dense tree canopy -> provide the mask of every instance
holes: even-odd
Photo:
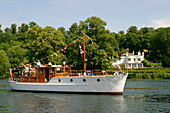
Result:
[[[10,65],[10,63],[8,57],[6,55],[5,51],[0,49],[0,75],[1,77],[0,78],[4,76],[5,76],[5,74],[9,71]]]
[[[162,62],[164,67],[170,66],[170,27],[166,28],[159,28],[156,32],[155,31],[151,37],[152,52],[153,51],[151,54],[154,61],[160,61]]]
[[[2,26],[0,24],[0,58],[1,56],[0,65],[0,76],[2,76],[8,72],[9,68],[12,68],[20,66],[21,62],[25,63],[31,63],[36,62],[39,58],[43,64],[47,63],[50,61],[54,64],[59,64],[61,65],[64,60],[67,64],[73,67],[73,69],[83,69],[83,56],[80,52],[80,48],[79,47],[83,48],[83,43],[81,39],[79,39],[80,35],[82,37],[84,31],[86,35],[86,49],[87,69],[112,69],[111,62],[113,57],[117,57],[124,52],[128,47],[130,52],[135,51],[135,52],[140,51],[147,50],[148,52],[146,57],[148,61],[149,60],[156,62],[162,62],[163,66],[165,67],[169,66],[170,62],[170,28],[161,28],[154,30],[154,27],[144,27],[138,30],[136,26],[130,26],[126,31],[128,32],[121,31],[117,33],[111,32],[105,28],[107,23],[100,18],[94,16],[89,18],[79,23],[73,23],[67,31],[64,27],[54,28],[48,25],[44,28],[41,27],[34,22],[30,22],[29,24],[23,23],[17,27],[16,23],[11,24],[10,28],[1,29]],[[65,52],[61,51],[65,46]],[[70,43],[74,41],[74,45]]]

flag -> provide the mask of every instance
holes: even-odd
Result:
[[[66,51],[62,49],[60,50],[66,53]]]
[[[80,39],[82,39],[81,35],[79,38]]]
[[[79,41],[79,39],[76,39],[76,41]]]
[[[12,69],[8,69],[10,70],[11,77],[14,82],[14,76],[12,72]]]
[[[64,47],[64,50],[66,50],[68,46],[68,45]]]
[[[118,68],[120,71],[121,73],[122,71],[120,66],[119,65]]]
[[[85,52],[82,50],[80,50],[80,54],[83,54]]]
[[[93,44],[96,46],[97,46],[94,42]]]
[[[75,43],[70,43],[70,45],[73,45]]]
[[[54,53],[54,55],[58,56],[57,53]]]

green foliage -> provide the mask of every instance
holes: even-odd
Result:
[[[148,62],[146,59],[141,62],[141,64],[142,62],[145,68]]]
[[[6,54],[4,50],[0,50],[0,77],[4,77],[9,70],[10,66],[10,63],[8,57],[7,58]]]
[[[16,34],[17,32],[17,25],[16,24],[12,24],[11,27],[11,32],[12,34]]]
[[[169,47],[170,41],[170,27],[166,28],[159,28],[156,32],[155,31],[151,37],[151,39],[152,51],[153,51],[151,55],[152,55],[153,60],[157,62],[161,61],[164,68],[165,67],[170,67],[170,45]]]
[[[147,67],[156,66],[162,66],[162,63],[147,63],[146,65]]]
[[[157,67],[151,68],[153,67],[150,67],[146,68],[142,68],[134,70],[130,70],[128,71],[129,73],[128,78],[133,79],[170,79],[170,68],[165,68],[159,67],[155,68]]]
[[[141,51],[142,53],[143,49],[149,50],[148,51],[145,56],[146,60],[142,61],[146,66],[157,66],[170,67],[170,28],[160,28],[155,30],[151,27],[144,27],[138,30],[136,26],[132,26],[128,28],[127,33],[121,31],[117,33],[111,32],[105,28],[107,23],[100,18],[94,16],[86,19],[78,24],[74,22],[67,31],[64,27],[59,27],[58,29],[48,26],[44,28],[40,27],[34,22],[30,22],[29,24],[23,23],[17,28],[17,24],[11,24],[11,28],[5,28],[3,33],[3,31],[0,24],[0,46],[1,56],[3,56],[4,61],[0,61],[4,67],[1,66],[0,71],[1,76],[7,77],[9,73],[7,68],[12,67],[18,67],[21,62],[26,63],[36,62],[39,59],[41,59],[43,64],[50,62],[53,64],[62,64],[63,61],[66,61],[66,64],[71,66],[75,69],[83,69],[83,56],[84,55],[80,54],[79,43],[83,48],[82,44],[83,44],[82,40],[75,42],[72,46],[69,44],[83,34],[82,31],[85,31],[86,37],[86,49],[87,69],[115,69],[111,64],[111,60],[107,57],[113,58],[111,57],[119,58],[121,53],[126,52],[126,49],[129,48],[129,52],[136,51],[134,52]],[[152,68],[147,68],[137,69],[138,71],[131,70],[129,75],[133,78],[134,77],[152,79],[150,78],[158,77],[169,78],[169,71],[167,71],[167,68],[157,67]],[[66,53],[59,51],[68,45]],[[98,47],[93,44],[87,37],[88,35],[98,46]],[[158,63],[148,63],[147,60],[156,62]],[[52,54],[57,52],[58,56]],[[42,59],[47,57],[48,55],[48,59]],[[108,57],[107,56],[103,53],[107,53]],[[103,52],[100,50],[102,48]]]
[[[9,61],[10,61],[12,69],[13,68],[18,67],[23,61],[26,56],[26,50],[22,48],[19,46],[14,46],[9,49],[8,50],[7,56],[9,57]]]

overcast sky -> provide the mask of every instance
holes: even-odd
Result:
[[[122,30],[126,31],[130,26],[137,26],[139,30],[142,27],[152,27],[156,28],[161,27],[166,27],[170,26],[170,0],[0,0],[0,23],[3,29],[10,26],[11,24],[16,23],[19,27],[23,23],[28,23],[32,21],[36,22],[39,26],[43,27],[47,26],[51,26],[57,29],[59,27],[65,27],[67,31],[69,27],[75,22],[79,24],[79,20],[85,21],[88,17],[95,16],[99,17],[103,20],[107,22],[106,28],[113,32],[117,32]]]

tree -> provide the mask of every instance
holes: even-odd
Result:
[[[32,21],[33,22],[29,22],[29,27],[31,28],[36,25],[38,25],[36,23]]]
[[[14,68],[18,67],[24,60],[25,58],[26,60],[26,50],[22,48],[19,46],[14,46],[9,49],[8,50],[7,56],[9,57],[9,60],[11,64],[11,67]]]
[[[154,28],[152,27],[144,27],[139,30],[140,31],[144,34],[148,33],[152,33],[154,30]]]
[[[169,67],[170,65],[169,58],[170,60],[170,45],[169,47],[170,41],[170,27],[166,28],[160,28],[154,32],[152,36],[151,37],[151,44],[152,54],[151,52],[152,57],[155,62],[159,62],[161,61],[163,66],[165,67]]]
[[[10,28],[6,27],[8,28],[5,28],[4,32],[5,30],[5,32],[10,34],[12,32]]]
[[[56,52],[62,48],[65,44],[65,38],[63,34],[62,34],[60,30],[56,30],[55,28],[48,26],[43,29],[43,28],[37,26],[33,26],[28,30],[27,34],[26,38],[27,36],[26,42],[28,42],[23,45],[24,48],[28,49],[28,54],[29,62],[34,62],[38,60],[38,59],[42,59]],[[46,63],[45,61],[44,63]]]
[[[1,30],[2,25],[0,23],[0,33],[4,32]]]
[[[10,64],[8,57],[7,58],[6,54],[4,50],[0,50],[0,60],[1,58],[0,63],[0,78],[3,77],[5,77],[6,73],[9,72]]]
[[[92,16],[94,17],[86,18],[88,19],[84,21],[80,21],[80,25],[78,26],[76,23],[72,25],[68,32],[71,36],[72,37],[74,37],[74,39],[82,35],[82,31],[85,31],[85,34],[91,38],[98,46],[95,46],[86,36],[86,56],[88,60],[87,63],[87,69],[100,69],[98,68],[108,69],[111,64],[111,60],[107,57],[110,57],[117,56],[118,54],[119,47],[118,46],[117,40],[115,39],[115,35],[114,33],[110,33],[110,31],[105,29],[106,23],[106,22],[102,20],[98,17]],[[69,61],[73,61],[68,63],[72,64],[71,63],[76,65],[78,68],[76,69],[83,69],[83,56],[79,54],[80,52],[78,45],[74,45],[73,47],[72,45],[73,51],[73,52],[67,54],[68,58]],[[83,44],[81,40],[80,42],[77,42],[81,45]],[[108,56],[106,56],[104,53],[106,52]],[[74,56],[77,55],[75,60]],[[101,50],[103,50],[103,54],[102,52]],[[73,53],[74,51],[74,55],[73,57]]]
[[[141,38],[142,38],[139,34],[128,32],[126,35],[126,45],[127,43],[126,47],[129,48],[130,52],[135,51],[139,51],[141,48]]]
[[[130,33],[137,33],[137,31],[138,31],[136,26],[132,26],[128,28],[127,32]]]
[[[11,30],[12,34],[16,34],[17,32],[17,25],[16,24],[12,24],[11,26]]]
[[[23,33],[27,31],[28,31],[29,27],[29,25],[24,23],[22,23],[22,24],[19,28],[18,26],[18,31],[19,33]]]

